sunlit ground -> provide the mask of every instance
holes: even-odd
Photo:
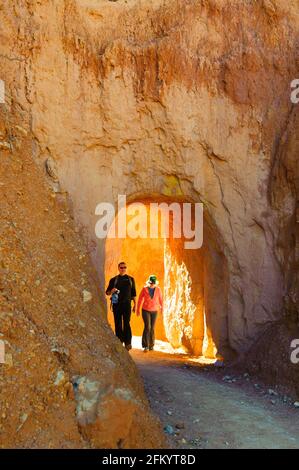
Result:
[[[207,358],[203,356],[195,357],[189,355],[185,348],[181,347],[176,349],[171,346],[170,343],[159,340],[156,340],[154,350],[161,353],[182,356],[184,356],[184,360],[201,364],[212,364],[216,362],[216,359]],[[132,341],[132,345],[133,349],[137,349],[142,350],[141,337],[137,336],[133,336]]]

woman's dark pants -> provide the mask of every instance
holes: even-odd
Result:
[[[142,347],[145,348],[151,349],[154,347],[155,337],[155,331],[154,333],[155,324],[157,316],[157,311],[152,312],[142,309],[142,316],[144,323],[144,329],[142,339]]]

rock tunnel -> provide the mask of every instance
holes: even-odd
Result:
[[[158,445],[157,437],[150,433],[155,425],[150,418],[131,363],[102,317],[109,315],[103,290],[109,278],[117,273],[117,263],[124,259],[137,283],[138,293],[149,273],[157,274],[164,293],[164,313],[157,324],[157,338],[187,349],[192,355],[229,358],[246,354],[247,363],[264,369],[266,378],[296,382],[298,391],[298,375],[289,364],[289,332],[285,340],[277,326],[288,316],[298,320],[298,107],[290,100],[291,84],[298,75],[298,2],[269,1],[247,2],[160,0],[142,2],[69,0],[50,2],[1,2],[1,78],[5,82],[6,98],[0,131],[5,217],[9,237],[3,236],[4,251],[5,309],[4,334],[12,330],[10,360],[15,368],[1,385],[2,404],[10,406],[11,416],[1,412],[4,441],[12,447],[82,446],[111,447],[123,442],[123,419],[128,425],[125,446]],[[151,202],[204,203],[203,246],[194,250],[184,250],[184,239],[96,239],[96,206],[103,200],[115,205],[118,194],[126,194],[128,203],[141,202],[147,207]],[[65,400],[66,387],[52,394],[58,367],[65,369],[65,380],[75,372],[99,383],[108,393],[100,396],[105,405],[99,419],[83,428],[77,426],[74,404]],[[18,424],[27,393],[38,418]],[[143,321],[132,318],[133,334],[141,335]],[[51,188],[48,195],[35,167],[35,162]],[[266,342],[262,334],[271,324],[274,332]],[[258,355],[247,353],[259,338]],[[120,383],[128,391],[124,396],[118,395]],[[70,212],[62,210],[66,202]]]
[[[240,25],[232,22],[233,15],[226,12],[226,2],[210,16],[208,4],[194,1],[189,6],[176,1],[167,6],[148,9],[148,22],[136,22],[136,14],[142,10],[139,4],[108,2],[104,9],[98,4],[101,15],[90,15],[86,2],[74,2],[77,7],[64,16],[63,3],[55,9],[42,4],[37,6],[36,17],[43,33],[39,37],[35,55],[30,62],[30,74],[22,61],[17,74],[14,61],[8,61],[5,67],[7,89],[22,89],[16,101],[30,118],[30,131],[34,139],[33,156],[46,174],[52,188],[61,198],[66,197],[71,205],[77,227],[86,237],[89,253],[97,271],[97,283],[104,308],[104,285],[120,258],[126,259],[140,290],[146,275],[139,269],[138,259],[143,261],[147,276],[152,269],[147,254],[146,240],[113,241],[113,246],[95,237],[94,229],[97,219],[95,208],[100,201],[116,202],[118,194],[127,194],[128,201],[161,200],[166,195],[172,202],[204,202],[204,242],[201,249],[188,253],[179,246],[178,240],[170,241],[163,252],[164,243],[154,242],[160,262],[154,267],[163,287],[167,276],[166,249],[174,259],[171,264],[182,270],[182,262],[190,283],[190,300],[197,313],[191,339],[186,336],[188,321],[183,318],[178,336],[195,353],[200,353],[204,327],[213,340],[218,353],[228,359],[230,352],[245,353],[265,327],[282,318],[285,297],[292,282],[286,272],[295,272],[288,259],[295,258],[295,242],[284,235],[294,226],[297,196],[295,188],[296,148],[296,123],[289,96],[291,82],[297,74],[297,47],[284,28],[297,31],[296,15],[281,16],[277,24],[279,37],[270,20],[272,13],[259,4],[243,3],[241,18],[246,18],[247,33],[244,37],[244,46],[238,50]],[[121,7],[126,12],[128,23],[136,33],[136,41],[129,40],[127,23],[122,21]],[[158,330],[163,338],[172,323],[164,319]],[[253,69],[260,71],[255,80],[243,78],[251,76]],[[99,29],[99,21],[116,27]],[[20,18],[32,16],[25,6]],[[288,148],[283,144],[292,134],[293,138]],[[49,14],[55,28],[48,30]],[[15,14],[7,3],[7,15]],[[23,49],[23,38],[19,38],[18,48]],[[264,19],[258,26],[254,15]],[[10,39],[3,42],[10,47]],[[132,261],[127,255],[133,252]]]
[[[181,197],[162,196],[157,194],[156,196],[131,197],[125,208],[117,212],[105,244],[105,281],[107,285],[110,278],[117,274],[117,264],[123,260],[127,263],[128,273],[134,277],[136,282],[137,298],[149,275],[153,273],[157,275],[163,293],[164,309],[158,316],[156,327],[156,339],[169,342],[173,348],[184,347],[187,352],[195,356],[203,356],[214,359],[227,352],[228,329],[227,324],[227,264],[221,246],[220,236],[211,225],[208,215],[204,211],[202,227],[194,227],[199,221],[195,219],[195,201]],[[182,220],[184,215],[184,205],[190,206],[191,228],[202,231],[203,244],[198,248],[187,249],[185,233],[174,233],[174,213],[171,209],[166,215],[170,230],[166,234],[161,231],[163,207],[173,208],[173,204],[178,208]],[[138,221],[139,226],[143,221],[144,227],[140,227],[134,239],[126,234],[125,239],[111,237],[111,230],[118,226],[122,211],[126,212],[127,225],[131,224],[141,204],[148,216]],[[151,204],[159,205],[159,229],[153,238],[150,230]],[[133,336],[141,336],[143,329],[142,318],[132,313],[131,322]],[[113,327],[113,316],[108,300],[107,307],[109,324]]]

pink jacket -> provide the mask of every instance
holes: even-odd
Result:
[[[141,313],[140,312],[141,305],[143,309],[149,311],[156,311],[160,309],[162,310],[163,308],[163,303],[162,294],[161,290],[159,286],[156,286],[155,289],[153,298],[151,298],[148,289],[146,285],[145,287],[143,287],[139,295],[137,307],[137,314]]]

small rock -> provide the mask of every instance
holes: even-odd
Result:
[[[65,374],[63,370],[59,370],[57,373],[56,379],[55,380],[54,385],[58,386],[60,385],[66,381]]]
[[[21,422],[17,429],[17,433],[20,430],[28,418],[28,414],[24,413],[25,414],[21,415],[20,420]]]
[[[164,427],[164,431],[165,433],[171,435],[175,433],[173,432],[175,432],[173,427],[171,425],[167,425]]]
[[[21,417],[20,420],[23,424],[28,418],[28,414],[24,413]]]
[[[55,346],[51,348],[51,351],[59,357],[60,361],[64,362],[64,363],[68,361],[70,356],[70,352],[68,348],[66,348],[58,346]]]
[[[64,294],[68,292],[66,288],[65,288],[61,285],[57,286],[57,288],[58,292],[63,293],[64,293]]]
[[[58,181],[57,174],[57,170],[55,161],[50,157],[46,160],[45,165],[46,171],[49,176],[55,181]]]
[[[224,361],[219,359],[217,359],[214,364],[214,367],[220,368],[224,367]]]
[[[185,428],[185,424],[182,422],[177,423],[175,426],[177,429],[184,429]]]
[[[243,376],[244,378],[248,378],[249,377],[249,373],[244,373]]]
[[[89,291],[85,290],[84,289],[82,293],[83,295],[83,302],[88,302],[92,300],[92,295]]]
[[[299,402],[297,401],[295,402],[293,403],[295,404],[293,404],[295,408],[299,408]]]
[[[231,380],[231,376],[227,375],[222,378],[223,381],[227,381]]]
[[[13,361],[12,354],[8,353],[6,354],[5,355],[5,364],[9,366],[9,367],[13,367]]]
[[[64,388],[66,391],[68,398],[73,399],[71,400],[75,399],[75,396],[73,384],[70,382],[66,382],[64,386]]]
[[[276,403],[276,401],[272,399],[271,402],[272,405],[275,405]]]
[[[11,145],[7,142],[0,142],[0,149],[5,149],[9,150],[11,149]]]
[[[170,417],[172,415],[172,411],[168,410],[167,413]]]
[[[268,389],[268,394],[274,396],[278,396],[278,393],[272,389]]]
[[[15,128],[17,130],[23,134],[23,135],[27,136],[28,133],[26,129],[25,129],[20,126],[16,125]]]

